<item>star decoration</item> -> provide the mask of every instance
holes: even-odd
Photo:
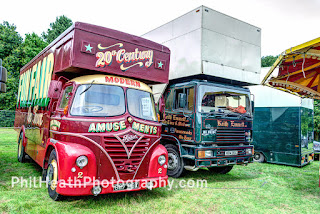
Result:
[[[91,44],[86,45],[88,46],[84,46],[86,47],[86,51],[92,52],[92,48],[94,48],[89,45]]]
[[[163,64],[161,61],[158,63],[158,68],[162,68]]]

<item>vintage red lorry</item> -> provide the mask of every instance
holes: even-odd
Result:
[[[23,163],[27,155],[43,168],[43,178],[47,179],[49,196],[54,200],[59,200],[60,196],[91,195],[129,191],[162,187],[167,185],[167,152],[164,146],[160,145],[161,125],[158,121],[152,92],[148,84],[168,83],[170,51],[167,47],[143,38],[102,27],[84,23],[76,22],[25,66],[21,69],[15,121],[15,127],[19,134],[18,141],[18,160]]]

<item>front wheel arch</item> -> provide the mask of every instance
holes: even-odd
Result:
[[[46,150],[46,152],[45,157],[43,161],[43,165],[42,167],[43,169],[47,169],[48,165],[49,157],[52,151],[52,150],[56,150],[56,154],[57,152],[57,151],[54,146],[50,145],[49,145]]]
[[[162,136],[160,143],[161,141],[161,144],[165,146],[165,145],[170,144],[175,145],[178,149],[180,156],[182,155],[181,146],[180,142],[176,137],[168,135],[161,135],[161,138]]]

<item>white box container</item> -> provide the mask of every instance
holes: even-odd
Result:
[[[302,98],[300,97],[283,91],[268,87],[269,86],[264,86],[258,85],[260,86],[251,86],[247,88],[249,88],[251,93],[254,95],[255,99],[254,107],[302,107],[310,109],[314,109],[313,100],[313,99],[306,98]]]
[[[207,75],[212,77],[238,81],[243,85],[251,85],[260,83],[259,79],[261,62],[261,29],[206,7],[202,6],[190,12],[141,36],[162,44],[170,48],[171,52],[170,69],[169,79],[171,80],[186,77],[201,75]]]

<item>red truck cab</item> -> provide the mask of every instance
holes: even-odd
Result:
[[[51,198],[57,200],[60,195],[92,195],[155,188],[166,186],[167,182],[167,150],[159,143],[161,129],[155,109],[153,94],[148,84],[167,83],[168,79],[170,52],[168,48],[145,39],[102,27],[76,22],[29,63],[21,69],[15,126],[19,133],[18,146],[18,160],[23,163],[26,153],[43,168],[43,177],[48,181],[48,191]]]

